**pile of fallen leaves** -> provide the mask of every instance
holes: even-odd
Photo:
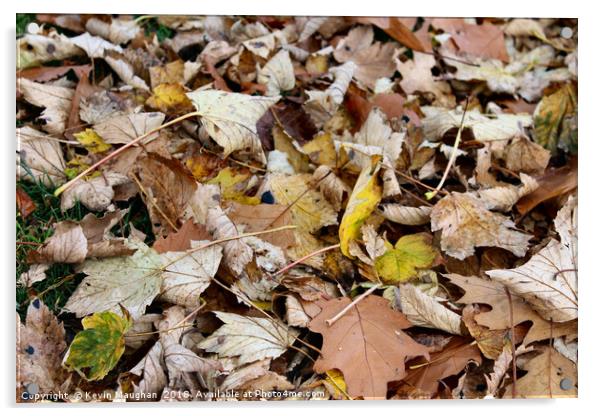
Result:
[[[18,224],[48,230],[41,243],[25,243],[27,270],[16,278],[28,299],[17,321],[17,396],[19,401],[150,401],[572,397],[577,395],[577,20],[395,18],[36,15],[17,40]],[[30,183],[57,192],[62,216],[79,210],[83,217],[40,223],[32,214],[49,208],[26,192]],[[49,268],[67,264],[73,272],[43,291]],[[65,300],[44,304],[50,289],[65,293]]]

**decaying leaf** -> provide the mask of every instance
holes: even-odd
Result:
[[[43,129],[49,133],[59,135],[64,132],[69,115],[74,89],[38,83],[24,78],[19,79],[18,87],[27,101],[36,106],[45,108],[39,118],[44,123]]]
[[[265,66],[258,72],[258,82],[267,86],[266,95],[269,96],[278,96],[281,92],[291,90],[295,85],[294,69],[288,52],[284,50],[281,50],[269,60]]]
[[[245,243],[243,239],[233,239],[223,243],[224,251],[224,258],[227,265],[236,277],[242,273],[243,269],[253,258],[253,250]],[[210,234],[216,239],[223,239],[237,237],[239,233],[234,223],[228,217],[220,207],[209,208],[207,216],[207,228]]]
[[[488,211],[482,202],[472,195],[453,192],[439,201],[433,208],[431,215],[431,225],[432,231],[442,230],[441,247],[447,254],[461,260],[473,254],[475,247],[487,246],[503,248],[520,257],[524,256],[527,252],[530,236],[515,230],[514,223],[505,216]]]
[[[386,219],[404,225],[422,225],[430,222],[430,216],[432,208],[427,206],[415,207],[399,205],[400,204],[382,204],[379,210]]]
[[[17,137],[19,148],[19,156],[17,159],[17,174],[19,178],[30,181],[39,181],[48,186],[54,186],[61,185],[66,179],[64,172],[66,167],[60,143],[45,134],[28,127],[17,128]]]
[[[118,362],[125,349],[125,343],[124,336],[131,325],[129,317],[124,318],[114,312],[99,312],[82,319],[83,330],[75,336],[65,356],[63,363],[66,368],[77,371],[80,375],[88,380],[98,380],[103,378]]]
[[[223,312],[215,312],[216,316],[225,324],[198,345],[199,347],[207,351],[218,353],[220,357],[238,357],[239,363],[249,363],[269,357],[274,358],[284,353],[290,345],[294,342],[296,331],[287,327],[279,321],[272,319],[249,317]]]
[[[125,115],[121,115],[116,117],[108,117],[102,122],[93,126],[94,131],[102,137],[105,142],[112,144],[126,144],[160,126],[163,122],[165,115],[161,113],[155,112],[153,113],[141,113]],[[159,134],[152,134],[144,141],[147,143],[156,138]]]
[[[385,283],[394,284],[406,281],[416,277],[417,269],[431,267],[435,262],[438,256],[438,252],[431,244],[431,237],[427,234],[414,234],[401,237],[394,246],[385,241],[386,249],[385,253],[375,259],[375,268],[379,276]]]
[[[575,154],[577,147],[577,94],[575,86],[570,82],[554,93],[543,98],[535,109],[534,116],[535,139],[540,144],[555,154],[558,148]]]
[[[392,310],[385,299],[371,295],[356,305],[332,325],[325,323],[350,304],[351,300],[347,298],[338,298],[320,304],[322,310],[309,324],[310,330],[323,334],[324,340],[321,356],[315,363],[314,368],[320,374],[332,369],[338,369],[344,374],[350,396],[361,396],[367,399],[385,398],[388,382],[403,379],[405,375],[405,359],[420,356],[428,357],[427,349],[414,341],[401,330],[412,326],[402,313]]]
[[[70,188],[65,191],[61,196],[61,210],[64,211],[74,207],[77,201],[81,202],[84,206],[93,211],[101,211],[107,208],[112,202],[114,195],[114,186],[121,185],[129,182],[128,177],[118,173],[112,172],[105,172],[100,175],[87,180],[81,180],[77,182]]]

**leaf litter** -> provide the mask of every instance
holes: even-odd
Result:
[[[17,400],[36,400],[36,393],[62,393],[51,400],[77,403],[80,392],[106,392],[92,401],[296,400],[302,398],[346,400],[487,397],[577,397],[578,272],[577,251],[577,22],[570,19],[347,18],[337,17],[41,15],[17,41],[17,196],[18,292],[23,300],[17,306]]]

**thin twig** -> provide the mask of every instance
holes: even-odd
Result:
[[[465,107],[462,116],[460,124],[455,140],[452,152],[448,161],[446,168],[442,177],[438,185],[434,191],[428,192],[425,195],[428,200],[432,199],[440,192],[451,169],[455,161],[460,142],[461,142],[461,136],[464,126],[464,122],[471,96],[469,96],[466,101]]]
[[[73,186],[75,182],[83,178],[103,164],[112,159],[134,145],[138,143],[142,140],[163,129],[186,119],[197,116],[201,116],[201,112],[191,112],[177,118],[161,125],[138,137],[106,156],[82,172],[77,176],[55,190],[54,195],[57,197],[63,192]]]
[[[516,363],[515,333],[514,332],[514,321],[513,310],[512,297],[508,287],[505,287],[505,291],[508,299],[509,304],[510,326],[511,345],[512,359],[512,374],[513,378],[512,391],[512,398],[516,397],[517,368]]]
[[[352,308],[358,303],[377,289],[382,285],[378,284],[373,286],[365,292],[356,298],[336,315],[332,318],[325,321],[329,327],[331,326],[347,312]]]

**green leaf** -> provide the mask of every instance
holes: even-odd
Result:
[[[534,118],[535,138],[538,143],[555,154],[558,148],[574,154],[577,152],[577,92],[575,86],[569,83],[553,93],[544,97],[537,106],[534,112]]]
[[[438,252],[431,244],[431,238],[428,234],[422,233],[403,236],[399,239],[394,247],[388,242],[386,252],[375,260],[375,268],[380,278],[387,284],[394,284],[407,281],[416,276],[417,268],[427,268],[432,266],[438,257]]]
[[[125,341],[124,336],[132,324],[130,317],[123,318],[117,314],[108,311],[93,314],[82,319],[83,330],[76,335],[68,350],[64,363],[65,368],[77,371],[80,375],[88,380],[100,380],[117,364],[125,349]]]

